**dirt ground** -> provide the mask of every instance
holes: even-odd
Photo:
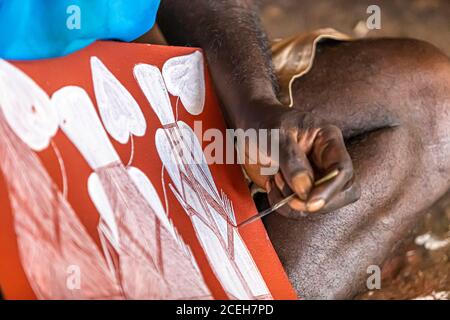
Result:
[[[446,0],[386,0],[382,1],[372,0],[259,0],[261,4],[263,22],[271,39],[292,35],[298,32],[312,30],[325,27],[331,27],[348,34],[354,34],[355,28],[360,21],[365,22],[368,16],[366,12],[367,7],[374,4],[379,6],[381,10],[381,30],[372,30],[365,36],[372,37],[411,37],[429,41],[445,52],[450,56],[450,1]]]
[[[300,32],[325,27],[332,27],[345,33],[361,37],[410,37],[429,41],[450,56],[450,0],[387,0],[383,1],[365,0],[260,0],[263,22],[271,39],[281,38]],[[405,253],[392,259],[383,269],[382,290],[370,291],[360,295],[356,299],[450,299],[450,192],[432,208],[415,231],[415,236],[409,240]],[[368,16],[366,8],[373,3],[381,7],[381,29],[370,31],[364,26]]]

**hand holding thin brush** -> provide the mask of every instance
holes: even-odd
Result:
[[[293,194],[297,195],[291,198],[286,206],[281,206],[277,212],[290,218],[297,218],[309,213],[322,213],[332,211],[356,201],[360,196],[359,186],[354,182],[352,161],[347,151],[341,131],[335,126],[327,124],[324,120],[317,117],[310,113],[302,112],[297,109],[280,106],[276,106],[272,112],[270,108],[265,109],[265,119],[269,119],[257,127],[280,128],[279,155],[279,172],[273,177],[264,177],[258,174],[260,168],[246,165],[246,171],[255,183],[265,188],[268,194],[270,204],[274,206]],[[319,184],[315,182],[335,171],[339,172],[332,178]]]

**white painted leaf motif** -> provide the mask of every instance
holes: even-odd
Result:
[[[53,94],[51,102],[59,118],[59,124],[62,130],[78,149],[93,170],[121,160],[111,143],[103,127],[90,98],[84,89],[74,86],[68,86],[60,89]]]
[[[139,64],[134,67],[134,76],[155,113],[158,117],[162,125],[165,125],[175,123],[175,118],[165,84],[160,71],[157,67],[146,64]]]
[[[203,55],[198,51],[196,51],[189,55],[171,58],[164,64],[162,73],[167,86],[168,91],[174,96],[178,96],[188,112],[193,115],[197,115],[201,114],[204,108],[205,100],[205,89],[204,66]]]
[[[95,93],[100,115],[107,131],[114,139],[123,144],[127,143],[131,134],[138,136],[143,136],[146,131],[146,121],[138,104],[131,94],[97,57],[91,57],[91,66]]]
[[[50,105],[50,100],[48,96],[30,77],[20,70],[4,60],[0,59],[0,107],[11,129],[31,148],[36,151],[44,150],[49,144],[51,138],[55,135],[58,128],[58,122],[56,114]]]

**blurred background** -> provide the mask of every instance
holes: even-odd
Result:
[[[348,34],[358,37],[410,37],[425,40],[432,43],[450,56],[450,0],[387,0],[383,1],[369,0],[259,0],[260,4],[262,20],[270,39],[283,38],[297,33],[325,27],[331,27]],[[450,299],[450,191],[424,217],[422,221],[406,240],[406,252],[389,260],[383,271],[382,289],[364,293],[356,298],[361,299]],[[366,12],[368,5],[379,5],[381,12],[381,30],[367,30],[366,21],[369,16]]]
[[[258,0],[261,5],[261,12],[264,24],[271,39],[282,38],[303,31],[307,31],[325,27],[331,27],[350,35],[374,37],[411,37],[429,41],[445,52],[450,56],[450,0],[386,0],[382,1],[372,0]],[[378,5],[381,10],[381,30],[367,30],[364,25],[369,14],[365,12],[370,5]]]

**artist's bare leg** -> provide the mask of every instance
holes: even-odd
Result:
[[[341,128],[346,138],[362,193],[359,201],[340,210],[323,215],[313,215],[300,220],[290,220],[278,215],[269,216],[265,221],[270,237],[295,288],[302,298],[350,298],[363,289],[366,283],[368,265],[381,265],[400,244],[424,213],[450,186],[450,60],[432,46],[422,42],[411,40],[367,40],[344,43],[328,43],[321,46],[311,71],[304,77],[298,80],[294,86],[296,106],[313,112]]]

